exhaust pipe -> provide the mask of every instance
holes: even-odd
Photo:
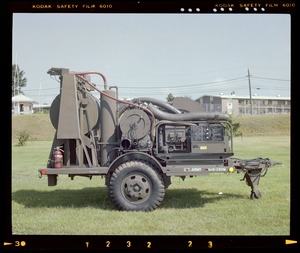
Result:
[[[224,113],[216,112],[212,112],[208,113],[204,112],[195,112],[187,113],[175,114],[164,112],[155,107],[151,102],[148,106],[148,108],[154,115],[158,120],[180,121],[184,121],[203,120],[216,119],[223,120],[227,120],[229,119],[229,115]]]

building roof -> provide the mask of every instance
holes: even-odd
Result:
[[[22,94],[19,94],[13,97],[12,98],[12,102],[34,102],[34,100]]]
[[[290,97],[272,96],[259,96],[253,95],[252,97],[253,101],[254,99],[261,100],[290,100]],[[218,97],[226,99],[250,99],[250,96],[246,96],[228,95],[204,95],[200,97],[197,100],[203,97],[210,96],[214,97]]]
[[[40,109],[45,108],[46,109],[51,107],[51,105],[47,104],[40,104],[42,105],[38,104],[34,104],[36,105],[33,105],[33,108],[37,109],[42,108]]]

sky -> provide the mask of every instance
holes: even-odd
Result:
[[[108,86],[117,86],[119,98],[150,97],[166,101],[169,92],[174,96],[185,96],[196,99],[204,95],[229,95],[233,92],[238,96],[249,96],[249,84],[248,71],[249,69],[252,96],[273,96],[290,97],[291,63],[291,22],[289,14],[169,14],[160,13],[156,14],[114,13],[13,13],[12,47],[12,62],[25,72],[27,86],[22,89],[26,96],[30,97],[40,104],[50,104],[59,93],[59,83],[48,75],[47,71],[52,67],[67,68],[71,71],[98,71],[106,77]],[[98,76],[92,76],[92,80],[98,88],[103,89],[103,80]]]

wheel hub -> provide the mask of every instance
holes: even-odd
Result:
[[[130,185],[131,188],[132,186],[133,191],[136,192],[140,192],[142,188],[143,187],[141,187],[137,184],[133,184],[135,185]]]
[[[145,175],[134,173],[136,174],[131,174],[124,178],[122,185],[122,190],[126,198],[131,201],[138,202],[142,202],[148,199],[151,193],[151,186],[150,181]]]

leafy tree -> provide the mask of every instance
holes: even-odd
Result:
[[[24,77],[25,73],[24,71],[20,70],[19,66],[15,64],[13,64],[12,67],[12,96],[19,94],[24,94],[22,90],[21,92],[21,88],[26,87],[27,83],[27,78]]]
[[[169,102],[173,101],[175,97],[171,94],[173,93],[169,93],[167,97],[166,98],[167,102]]]
[[[233,122],[233,118],[232,115],[230,115],[228,121],[232,126],[233,136],[241,136],[242,138],[243,134],[242,131],[238,128],[240,128],[240,123],[238,122]],[[228,135],[230,135],[230,133],[228,132]],[[227,131],[228,131],[230,130],[228,128]]]

